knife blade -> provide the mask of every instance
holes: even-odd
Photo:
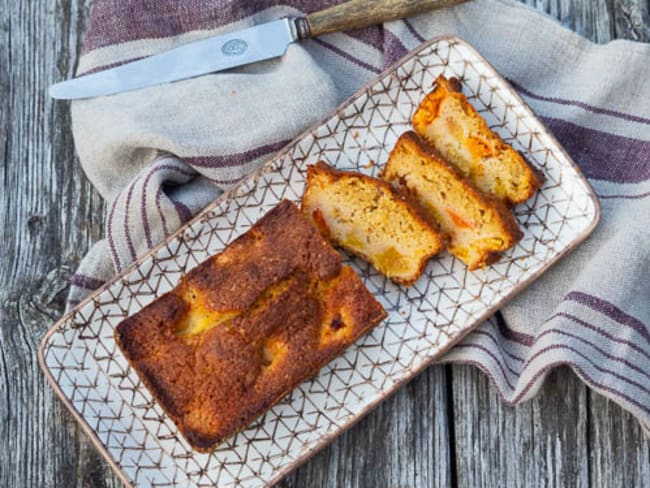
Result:
[[[74,99],[113,94],[193,77],[265,60],[283,55],[290,44],[298,38],[294,23],[288,17],[231,33],[213,37],[198,41],[140,60],[52,85],[49,91],[51,97],[58,99]]]
[[[456,4],[466,0],[351,0],[304,17],[287,17],[234,32],[220,35],[187,44],[171,50],[119,66],[54,84],[49,89],[50,96],[56,99],[79,99],[120,93],[221,71],[285,55],[290,44],[299,40],[341,30],[356,29],[422,12],[429,9]]]

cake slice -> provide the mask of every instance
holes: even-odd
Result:
[[[311,218],[324,235],[334,243],[367,260],[382,273],[395,282],[408,285],[414,282],[421,274],[427,259],[441,251],[445,244],[445,239],[419,206],[406,196],[399,196],[387,182],[358,173],[335,170],[322,161],[308,168],[307,185],[302,202],[302,211]]]
[[[413,132],[407,132],[399,138],[380,176],[387,181],[405,187],[433,217],[439,223],[441,230],[450,236],[449,251],[473,269],[489,264],[497,260],[501,252],[513,246],[522,236],[515,219],[503,203],[481,192],[462,176],[458,170],[444,161]]]
[[[115,338],[127,360],[193,448],[207,452],[258,417],[302,381],[314,375],[325,364],[384,318],[387,314],[352,269],[342,265],[340,256],[293,203],[283,201],[219,254],[210,258],[188,273],[177,287],[119,324],[115,330]]]
[[[436,79],[436,88],[425,97],[413,116],[413,126],[416,132],[439,152],[443,158],[454,165],[481,190],[498,198],[510,206],[528,200],[544,181],[542,175],[528,164],[520,154],[490,129],[485,121],[472,106],[461,92],[460,83],[454,78],[448,80],[442,75]]]

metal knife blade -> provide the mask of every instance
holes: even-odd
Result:
[[[256,26],[194,42],[147,58],[95,73],[78,77],[52,85],[49,90],[50,96],[57,99],[78,99],[118,93],[207,74],[281,56],[285,53],[289,45],[299,38],[294,19],[284,18]]]

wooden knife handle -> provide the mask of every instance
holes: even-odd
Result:
[[[466,0],[351,0],[308,15],[306,21],[302,18],[297,20],[297,24],[300,38],[313,37],[332,32],[357,29],[413,15],[436,8],[458,4]]]

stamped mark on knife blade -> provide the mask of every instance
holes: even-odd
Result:
[[[223,54],[227,56],[237,56],[243,54],[247,50],[248,44],[242,39],[235,38],[230,40],[223,44],[221,49]]]

